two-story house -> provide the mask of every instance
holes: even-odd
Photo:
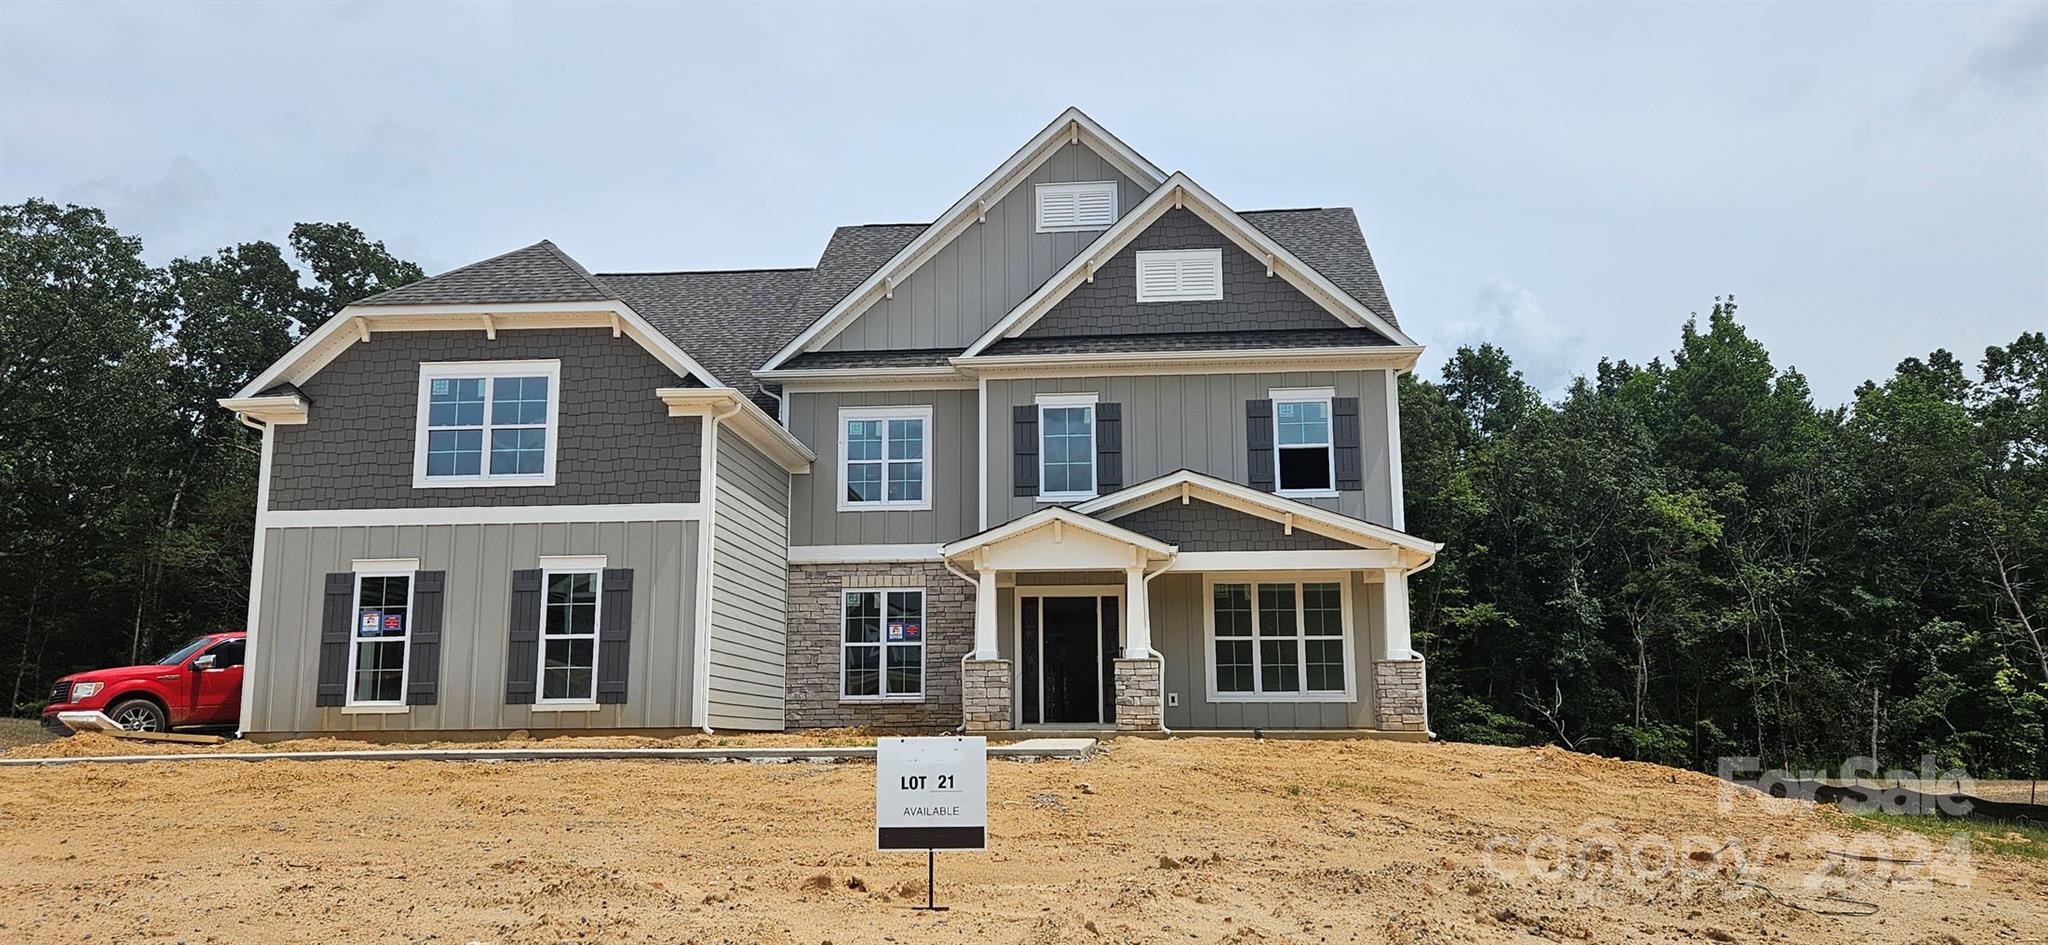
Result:
[[[1397,378],[1421,353],[1397,322],[1350,209],[1232,210],[1183,173],[1166,173],[1077,110],[1069,109],[929,224],[840,227],[813,269],[593,274],[546,241],[351,304],[223,405],[263,432],[242,728],[252,735],[360,731],[776,729],[850,725],[970,729],[1353,729],[1424,735],[1424,664],[1410,648],[1407,581],[1440,547],[1403,531]]]

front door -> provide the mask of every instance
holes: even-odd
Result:
[[[1118,641],[1118,598],[1111,596],[1031,596],[1022,599],[1021,717],[1024,724],[1098,724],[1114,721],[1113,690],[1109,675]]]

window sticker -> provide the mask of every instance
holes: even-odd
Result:
[[[403,614],[384,614],[382,622],[383,630],[388,633],[403,633]]]
[[[887,633],[887,641],[892,642],[916,642],[921,640],[921,627],[917,622],[897,621],[892,621],[888,624]]]
[[[362,612],[361,621],[361,630],[369,634],[375,634],[380,628],[382,615],[380,611],[372,610],[367,610]]]
[[[452,384],[452,380],[443,378],[432,379],[432,393],[436,395],[445,395],[451,392]]]

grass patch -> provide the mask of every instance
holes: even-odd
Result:
[[[43,729],[38,721],[30,719],[0,718],[0,750],[42,743],[51,740],[55,737]]]
[[[2048,828],[2020,826],[2006,822],[1919,815],[1907,815],[1879,812],[1857,814],[1860,819],[1925,835],[1944,842],[1960,834],[1970,834],[1970,848],[1974,851],[2048,860]]]

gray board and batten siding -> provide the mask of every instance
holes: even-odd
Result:
[[[784,724],[789,532],[787,511],[793,478],[779,465],[730,430],[722,430],[716,440],[711,613],[711,636],[708,642],[708,724],[717,728],[779,730]]]
[[[701,494],[701,419],[672,417],[654,391],[662,387],[697,386],[697,380],[681,378],[629,337],[614,338],[608,328],[506,330],[493,341],[481,330],[388,332],[351,346],[298,387],[311,406],[306,424],[276,426],[269,497],[272,510],[472,507],[695,502]],[[421,363],[550,359],[561,361],[554,486],[465,486],[458,488],[414,488],[413,481]]]
[[[828,351],[903,349],[964,349],[1100,235],[1100,230],[1045,233],[1036,232],[1035,184],[1115,180],[1119,184],[1118,215],[1126,213],[1148,195],[1150,189],[1124,176],[1087,145],[1064,146],[988,210],[986,222],[968,223],[950,243],[893,287],[893,298],[879,298],[843,330],[821,347]]]
[[[623,728],[678,728],[691,726],[699,521],[271,528],[265,538],[258,635],[248,679],[255,688],[248,730],[255,733]],[[507,704],[507,666],[511,633],[512,573],[537,568],[541,556],[605,554],[608,568],[634,571],[626,701],[578,711],[550,711],[530,705]],[[315,705],[326,575],[351,571],[355,560],[418,558],[421,571],[444,571],[438,691],[433,705],[411,705],[401,712],[358,713]]]
[[[818,456],[810,473],[793,477],[790,543],[795,546],[877,544],[935,544],[949,541],[978,532],[979,467],[975,459],[980,445],[975,406],[978,394],[974,389],[943,389],[923,391],[877,391],[793,392],[789,394],[789,430]],[[838,509],[840,481],[839,411],[843,407],[881,407],[886,406],[930,406],[932,410],[930,472],[930,510],[882,509],[843,512]]]
[[[1014,496],[1012,422],[1014,407],[1033,405],[1042,394],[1095,393],[1101,402],[1121,404],[1122,482],[1133,486],[1185,468],[1244,485],[1253,485],[1249,467],[1246,402],[1266,399],[1274,389],[1333,388],[1335,398],[1358,398],[1363,489],[1300,501],[1378,524],[1392,526],[1392,498],[1387,427],[1387,380],[1385,370],[1044,378],[989,378],[984,416],[990,423],[988,473],[991,528],[1044,507],[1034,496]]]

